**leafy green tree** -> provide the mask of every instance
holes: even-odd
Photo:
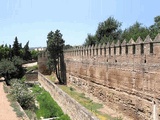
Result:
[[[122,30],[120,29],[121,25],[121,23],[116,20],[112,17],[109,17],[107,20],[99,24],[98,28],[96,32],[96,36],[98,40],[98,43],[105,43],[109,41],[109,42],[116,41],[120,38],[121,32]],[[104,37],[108,38],[105,40],[102,38]]]
[[[132,37],[135,41],[137,40],[139,36],[144,40],[149,33],[149,31],[147,27],[142,26],[142,24],[138,22],[137,22],[131,26],[123,31],[121,38],[121,40],[127,39],[125,40],[129,41]]]
[[[2,44],[0,47],[0,59],[3,59],[5,55],[5,50]]]
[[[23,60],[27,60],[25,61],[30,60],[31,60],[32,56],[31,57],[31,52],[29,50],[29,40],[24,47],[23,50]]]
[[[10,44],[9,46],[9,55],[8,56],[10,60],[12,59],[13,55],[12,48]]]
[[[17,67],[15,67],[13,62],[7,59],[2,59],[0,62],[0,76],[4,77],[7,84],[9,84],[9,80],[10,80],[12,76],[11,75],[15,73],[17,69],[15,68]]]
[[[150,32],[150,36],[153,40],[157,35],[159,32],[160,34],[160,16],[156,16],[154,19],[154,21],[155,23],[149,27]]]
[[[18,78],[18,79],[23,77],[25,73],[25,70],[22,66],[23,62],[23,58],[22,60],[19,56],[14,56],[12,59],[12,61],[13,63],[16,68],[16,70],[14,74],[12,74],[12,78]]]
[[[0,60],[3,59],[10,59],[11,49],[11,48],[6,45],[5,46],[1,45],[0,48]]]
[[[48,33],[47,40],[48,38],[47,42],[47,46],[48,56],[49,54],[48,59],[49,57],[48,61],[48,65],[50,70],[52,70],[52,68],[54,72],[55,72],[60,84],[66,84],[66,81],[64,68],[65,64],[64,66],[63,53],[64,42],[65,42],[62,37],[62,35],[59,30],[56,30],[55,33],[51,31],[51,32]]]
[[[38,60],[39,51],[33,50],[31,52],[31,58],[35,60]]]
[[[74,48],[70,45],[68,44],[64,46],[64,49],[67,49]]]
[[[112,17],[109,17],[106,21],[99,23],[98,27],[96,31],[95,35],[90,35],[89,33],[85,41],[84,45],[93,45],[101,43],[101,44],[104,43],[115,41],[115,42],[120,38],[122,31],[120,28],[121,27],[121,23],[116,20]]]
[[[84,45],[95,45],[97,43],[96,40],[96,36],[94,36],[90,34],[88,34],[86,39]]]
[[[25,72],[24,68],[22,66],[23,61],[20,57],[16,56],[15,55],[12,59],[12,61],[8,59],[2,59],[0,62],[0,76],[4,77],[6,81],[7,84],[9,84],[10,79],[15,78],[22,78],[24,76]]]
[[[20,54],[21,44],[19,44],[18,39],[19,38],[15,37],[15,42],[14,40],[12,51],[14,56],[20,56]]]

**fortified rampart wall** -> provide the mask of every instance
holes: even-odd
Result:
[[[81,46],[73,48],[69,50],[64,51],[64,57],[66,65],[67,75],[67,79],[69,84],[73,84],[83,91],[89,94],[93,95],[102,101],[108,106],[130,118],[136,120],[156,120],[160,119],[160,57],[160,34],[158,34],[156,38],[152,41],[148,35],[143,42],[139,37],[135,43],[132,38],[127,44],[125,40],[121,43],[119,41],[116,43],[91,46]],[[43,53],[42,57],[39,58],[40,64],[46,62],[46,53]],[[43,73],[43,69],[39,71]]]
[[[109,106],[118,112],[121,112],[126,115],[130,117],[130,119],[140,120],[151,120],[155,118],[160,119],[160,58],[160,35],[156,35],[158,36],[152,41],[148,35],[143,42],[139,37],[135,43],[132,38],[127,44],[125,40],[121,43],[118,41],[115,45],[114,43],[110,44],[109,43],[101,45],[82,47],[81,46],[65,51],[65,61],[67,68],[68,83],[76,85],[80,89],[86,92],[95,96]]]

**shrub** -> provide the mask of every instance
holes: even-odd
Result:
[[[31,92],[27,87],[27,85],[22,82],[23,81],[17,79],[13,79],[12,81],[11,79],[11,83],[10,81],[12,90],[11,92],[19,103],[23,109],[34,109],[35,107],[34,96]]]
[[[70,91],[74,91],[75,89],[72,87],[70,87]]]

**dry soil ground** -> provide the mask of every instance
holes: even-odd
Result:
[[[17,117],[15,112],[14,112],[12,107],[10,106],[10,102],[8,100],[7,95],[4,91],[3,86],[3,80],[0,80],[0,120],[19,120],[21,119]]]

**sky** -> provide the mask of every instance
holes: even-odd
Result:
[[[65,39],[65,44],[76,45],[82,45],[85,41],[87,34],[95,34],[97,28],[99,23],[105,21],[108,17],[113,17],[117,20],[122,23],[121,27],[123,30],[128,27],[132,25],[137,21],[141,23],[145,26],[148,27],[154,23],[154,17],[160,15],[160,0],[101,0],[0,0],[0,44],[8,44],[13,45],[13,42],[16,36],[18,37],[18,41],[24,46],[28,40],[29,42],[29,47],[46,47],[47,34],[52,30],[53,31],[59,29],[63,36],[64,41]]]

